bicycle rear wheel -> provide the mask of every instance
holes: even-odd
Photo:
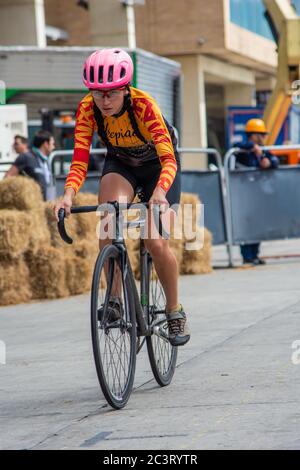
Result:
[[[148,267],[149,279],[149,293],[148,297],[149,301],[149,323],[153,330],[153,334],[147,337],[147,346],[150,363],[152,371],[157,382],[162,387],[170,384],[174,374],[177,360],[177,347],[172,346],[168,339],[168,326],[165,312],[166,302],[164,291],[155,271],[155,268],[149,255]]]
[[[136,328],[135,309],[128,276],[122,282],[121,263],[121,256],[119,250],[113,245],[106,245],[98,256],[94,271],[91,296],[91,324],[93,351],[97,374],[102,391],[109,404],[115,409],[119,409],[125,406],[131,394],[134,378],[136,362]],[[119,317],[112,317],[112,313],[109,307],[109,300],[112,295],[116,296],[116,290],[122,306]]]

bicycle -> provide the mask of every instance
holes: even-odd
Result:
[[[154,270],[154,266],[150,255],[146,249],[143,239],[140,240],[140,296],[137,288],[122,231],[120,227],[121,211],[128,209],[141,208],[141,203],[122,204],[115,201],[108,203],[114,208],[115,220],[115,236],[110,244],[105,246],[98,255],[95,265],[93,276],[91,294],[91,329],[93,352],[98,379],[104,396],[109,404],[116,409],[121,409],[126,405],[132,392],[136,365],[136,356],[146,342],[152,372],[158,384],[162,387],[169,385],[174,375],[177,358],[177,347],[170,345],[168,337],[168,327],[165,309],[166,302],[163,289]],[[112,293],[118,285],[118,296],[120,300],[120,318],[113,317],[109,303]],[[62,239],[69,244],[73,242],[66,232],[64,224],[64,209],[60,209],[58,228]],[[102,206],[83,206],[71,208],[71,213],[78,213],[95,211]],[[156,206],[154,218],[161,236],[167,236],[163,230],[159,213]],[[128,222],[126,227],[140,227],[145,223],[141,220],[137,222]],[[147,203],[143,203],[144,207],[149,207]]]

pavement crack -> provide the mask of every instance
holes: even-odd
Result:
[[[26,450],[33,450],[43,444],[50,439],[51,439],[58,436],[73,426],[83,421],[88,418],[98,414],[98,412],[104,408],[108,407],[108,405],[107,404],[103,404],[96,410],[91,412],[87,414],[82,417],[77,418],[67,425],[48,435],[43,439],[37,443],[32,446],[27,448]]]

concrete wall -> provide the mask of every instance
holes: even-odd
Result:
[[[207,147],[207,131],[206,112],[204,71],[201,67],[201,58],[197,55],[189,55],[187,56],[175,56],[174,59],[181,63],[184,78],[183,83],[183,115],[182,117],[183,127],[181,147]],[[182,165],[184,169],[199,169],[206,168],[207,160],[205,155],[196,154],[194,155],[184,154],[182,157]]]
[[[266,73],[274,73],[277,62],[275,47],[273,42],[238,26],[230,22],[229,0],[212,0],[208,2],[204,0],[145,0],[145,5],[135,5],[135,22],[137,43],[138,47],[166,56],[193,54],[203,54],[217,57],[224,61],[251,67]],[[126,9],[119,0],[89,0],[89,11],[78,6],[76,0],[45,0],[46,24],[66,30],[70,39],[61,43],[67,45],[128,46],[127,14]],[[19,4],[33,4],[34,0],[0,0],[0,4],[12,5]],[[60,44],[57,42],[49,42],[50,44]]]
[[[45,0],[45,7],[46,21],[47,25],[63,29],[68,33],[69,37],[66,41],[48,41],[48,45],[85,46],[128,46],[127,21],[126,10],[119,0],[89,0],[89,9],[87,10],[78,6],[76,0]]]
[[[277,63],[277,58],[274,42],[237,26],[230,22],[230,5],[229,0],[212,0],[208,2],[204,0],[146,0],[145,6],[135,6],[137,42],[140,47],[162,55],[197,54],[212,55],[224,61],[255,68],[263,72],[273,73]]]
[[[91,45],[91,34],[90,15],[89,11],[78,6],[76,0],[45,0],[45,9],[46,25],[53,26],[64,30],[69,34],[69,39],[66,41],[48,41],[48,45],[88,46]]]
[[[91,41],[93,45],[112,46],[119,46],[128,47],[127,19],[126,8],[121,4],[119,0],[90,0],[90,12],[91,34]]]
[[[219,60],[196,54],[192,55],[185,55],[173,56],[174,59],[181,63],[184,78],[183,85],[183,134],[182,147],[206,147],[208,142],[207,106],[210,107],[209,111],[214,111],[211,109],[217,106],[221,114],[221,119],[225,119],[225,109],[227,106],[240,105],[247,105],[251,106],[255,105],[255,72],[235,65],[227,64]],[[199,155],[189,155],[185,154],[183,157],[183,169],[200,169],[206,167],[206,159]],[[222,99],[222,103],[214,103],[211,95],[208,103],[205,91],[205,86],[209,84],[213,84],[223,88]],[[213,117],[215,112],[208,113]]]
[[[227,30],[225,47],[227,51],[227,57],[231,58],[232,61],[238,61],[239,64],[246,66],[250,64],[259,70],[267,72],[274,73],[278,61],[277,56],[275,43],[268,39],[262,37],[250,31],[248,31],[232,23],[227,23]]]
[[[211,0],[208,2],[204,0],[145,0],[145,6],[135,6],[137,40],[139,47],[147,49],[159,54],[166,55],[174,55],[192,53],[209,53],[214,50],[222,50],[224,47],[224,29],[223,0]]]
[[[239,84],[228,84],[224,86],[225,90],[225,106],[256,106],[255,90],[256,92],[255,86]]]
[[[0,45],[36,45],[42,47],[46,45],[45,27],[44,18],[44,4],[43,0],[0,0]]]

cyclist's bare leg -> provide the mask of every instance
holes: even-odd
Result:
[[[117,173],[108,173],[102,177],[101,181],[99,194],[98,199],[99,204],[105,203],[109,201],[117,201],[129,203],[133,200],[134,196],[134,192],[133,188],[129,182],[121,175]],[[121,281],[120,270],[116,269],[114,276],[114,281],[113,283],[111,295],[119,297],[121,290]],[[111,243],[111,239],[99,237],[99,246],[100,252],[104,247],[104,246]],[[104,216],[106,222],[110,221],[106,213]],[[106,269],[106,276],[107,274],[107,267]],[[101,223],[105,223],[104,221]]]
[[[148,225],[151,229],[149,235],[152,234],[145,241],[145,246],[150,253],[154,263],[157,274],[162,285],[166,296],[166,310],[171,311],[177,307],[178,303],[178,277],[179,275],[177,261],[170,248],[169,240],[162,239],[159,235],[152,219],[151,211],[148,211]],[[176,218],[176,213],[171,209],[168,210],[162,217],[163,226],[166,231],[169,232],[171,227],[174,223]]]

